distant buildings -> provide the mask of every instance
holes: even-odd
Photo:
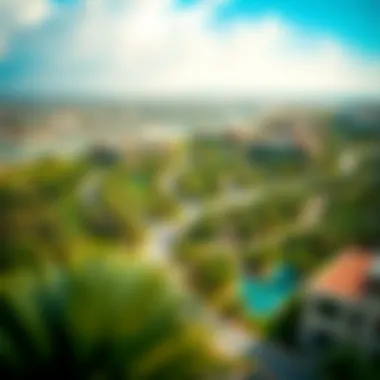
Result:
[[[116,149],[112,147],[105,145],[100,145],[100,144],[91,148],[88,153],[88,158],[90,161],[90,163],[96,166],[105,167],[112,166],[118,163],[122,158],[121,153]]]
[[[248,156],[249,160],[252,164],[277,165],[285,166],[288,165],[298,165],[306,163],[309,157],[308,152],[305,148],[291,141],[256,141],[251,143],[248,149]]]
[[[342,110],[336,114],[332,129],[341,136],[349,140],[363,140],[380,139],[380,114],[379,110],[373,109],[361,109],[354,108]]]
[[[265,138],[283,140],[293,140],[295,135],[295,127],[296,121],[288,116],[288,117],[271,116],[262,122],[258,131],[258,136]]]
[[[356,248],[352,248],[343,252],[323,269],[306,287],[305,302],[300,330],[300,339],[302,347],[312,353],[317,354],[338,345],[353,345],[375,358],[380,358],[380,257],[376,253]]]
[[[63,154],[63,155],[75,153],[86,145],[87,137],[82,128],[82,120],[79,115],[69,109],[65,110],[42,109],[34,110],[21,108],[9,111],[9,115],[0,115],[0,158],[10,162],[14,162],[25,159],[31,159],[48,155]]]
[[[243,143],[252,139],[252,131],[248,128],[243,126],[233,125],[227,129],[227,130],[225,134],[225,139],[233,143]]]
[[[132,134],[129,135],[124,147],[129,152],[134,152],[135,154],[144,153],[169,153],[183,145],[188,137],[186,131],[179,126],[162,125],[143,125]]]
[[[301,115],[283,115],[268,115],[258,126],[249,146],[249,160],[254,164],[263,164],[302,165],[306,163],[309,159],[317,154],[319,150],[319,144],[313,129],[313,123]]]

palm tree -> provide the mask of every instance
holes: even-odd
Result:
[[[223,379],[230,364],[215,353],[215,348],[211,343],[192,301],[164,279],[160,271],[139,263],[126,261],[125,256],[122,263],[113,261],[88,263],[72,269],[52,269],[44,279],[20,274],[0,279],[0,379],[46,378],[51,379],[163,379]]]

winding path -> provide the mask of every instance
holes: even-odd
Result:
[[[258,202],[268,195],[268,190],[295,191],[301,189],[310,182],[310,178],[306,177],[299,179],[286,181],[282,180],[277,183],[264,184],[253,189],[245,189],[228,191],[218,196],[214,201],[201,201],[186,203],[177,196],[176,189],[176,180],[187,168],[186,160],[181,160],[162,176],[160,184],[161,190],[178,199],[182,206],[182,216],[179,221],[159,222],[149,227],[148,238],[144,248],[147,259],[156,261],[166,267],[167,270],[183,279],[183,272],[173,259],[172,253],[175,242],[193,225],[207,214],[223,212],[229,208],[243,206],[249,203]],[[242,329],[233,323],[223,319],[212,309],[203,303],[205,318],[210,326],[210,330],[220,348],[229,354],[238,356],[249,352],[258,352],[264,346],[257,337],[253,337],[251,333]],[[311,200],[298,220],[285,231],[286,234],[294,230],[306,228],[316,223],[325,201],[317,197]],[[276,360],[272,361],[274,351],[266,349],[262,351],[269,355],[266,361],[266,365],[276,366]],[[283,354],[278,356],[287,362],[287,356]],[[340,167],[339,174],[346,175]],[[278,238],[282,238],[285,234],[279,234]]]
[[[273,188],[290,191],[300,189],[307,183],[308,179],[287,181],[276,184],[263,185],[253,189],[246,189],[230,191],[222,194],[212,201],[201,201],[186,203],[177,196],[176,189],[176,181],[179,175],[185,171],[187,166],[186,161],[182,160],[164,174],[161,179],[160,186],[161,190],[177,198],[182,205],[182,214],[180,220],[174,221],[160,221],[149,226],[148,238],[143,248],[147,260],[156,262],[161,265],[174,277],[179,279],[182,286],[186,287],[186,290],[192,292],[186,285],[182,268],[173,259],[172,253],[175,242],[195,223],[208,214],[223,212],[229,208],[243,206],[248,203],[257,202],[266,196],[268,190]],[[209,325],[211,333],[218,347],[231,356],[244,354],[261,344],[259,339],[235,324],[222,318],[211,308],[203,303],[202,307],[205,319]]]
[[[182,210],[180,220],[165,222],[160,222],[153,224],[149,227],[148,238],[143,248],[149,261],[154,261],[161,265],[174,277],[179,280],[178,285],[186,289],[186,291],[194,293],[187,285],[184,279],[184,273],[182,269],[173,259],[172,253],[174,244],[178,238],[187,231],[189,227],[195,223],[209,211],[222,210],[226,205],[226,198],[230,199],[229,204],[234,204],[228,195],[227,197],[223,196],[211,204],[201,202],[185,203],[181,200],[182,206]],[[203,318],[210,329],[210,334],[214,339],[215,346],[228,356],[237,357],[245,353],[252,348],[257,340],[253,338],[251,334],[234,324],[223,319],[211,308],[201,301]],[[178,177],[187,168],[187,163],[182,160],[169,170],[162,176],[160,184],[161,190],[169,193],[177,198],[175,185]],[[236,194],[233,199],[237,200],[241,194]],[[253,196],[258,192],[251,192]]]
[[[309,182],[309,178],[286,181],[282,180],[277,183],[264,184],[252,189],[228,190],[211,201],[186,202],[178,197],[176,190],[176,180],[186,169],[188,164],[184,156],[177,163],[162,175],[159,186],[162,191],[176,198],[182,206],[180,219],[172,221],[160,221],[153,223],[147,227],[147,238],[143,244],[142,249],[145,259],[162,267],[169,273],[171,278],[176,279],[179,287],[184,287],[188,292],[195,294],[192,290],[188,288],[184,279],[184,271],[174,259],[172,253],[175,242],[193,225],[207,214],[223,212],[228,208],[242,206],[246,204],[262,200],[271,189],[290,191],[302,188]],[[210,335],[214,337],[215,343],[222,351],[231,356],[239,356],[261,346],[259,339],[252,336],[252,334],[233,323],[221,318],[218,313],[204,303],[200,302],[204,318],[210,329]],[[94,173],[83,182],[81,188],[84,198],[92,197],[101,180],[99,173]],[[310,210],[310,218],[313,219],[314,210]]]

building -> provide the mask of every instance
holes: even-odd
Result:
[[[224,135],[225,139],[230,142],[233,143],[240,143],[251,140],[252,138],[252,134],[250,130],[246,127],[237,125],[232,125],[227,128],[227,129]]]
[[[273,166],[273,165],[278,166],[296,165],[297,167],[304,164],[308,161],[309,157],[308,151],[303,147],[292,141],[280,141],[276,140],[272,141],[265,140],[263,141],[256,141],[250,144],[248,151],[248,159],[253,164],[261,164]]]
[[[354,107],[353,108],[340,111],[335,115],[333,126],[333,130],[336,134],[349,141],[370,141],[374,139],[377,140],[380,138],[380,113],[376,108],[372,109],[358,109]]]
[[[312,119],[301,115],[270,115],[263,119],[256,129],[252,140],[249,145],[248,159],[251,163],[273,167],[299,167],[303,168],[313,157],[317,156],[319,149],[318,141],[313,130],[313,124]]]
[[[305,301],[300,328],[300,344],[308,353],[317,354],[335,346],[354,345],[373,357],[380,358],[380,256],[364,249],[352,248],[341,253],[319,273],[305,288]]]
[[[133,136],[134,144],[138,151],[142,153],[170,153],[181,147],[187,141],[187,133],[185,129],[181,128],[181,126],[171,125],[150,125],[148,124],[141,127]]]
[[[122,156],[120,152],[115,148],[111,146],[99,144],[90,148],[88,152],[88,158],[90,163],[96,166],[105,167],[113,166],[122,160]]]

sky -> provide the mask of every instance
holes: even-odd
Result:
[[[182,96],[231,97],[270,96],[297,97],[326,95],[380,97],[380,0],[132,0],[0,0],[0,94],[4,96],[62,96],[178,97]]]

